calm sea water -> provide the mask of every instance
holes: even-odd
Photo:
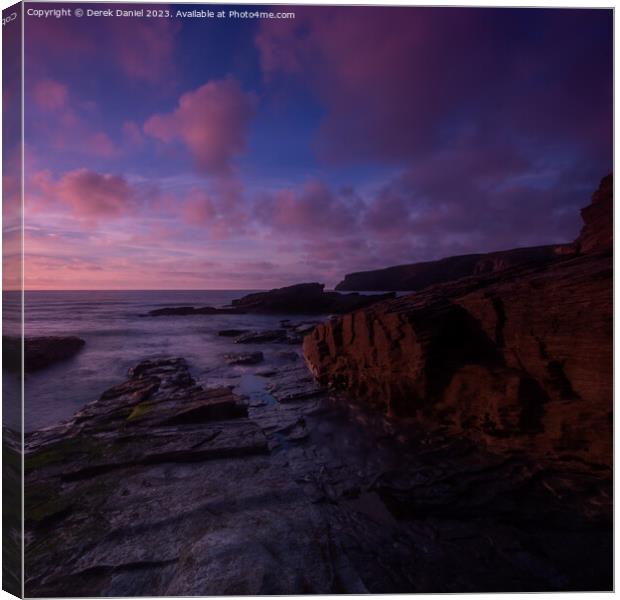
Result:
[[[143,359],[168,356],[186,358],[195,377],[207,385],[234,384],[239,392],[252,388],[258,378],[253,375],[255,371],[285,360],[277,355],[278,351],[294,349],[283,345],[236,345],[232,339],[218,336],[217,331],[224,329],[278,329],[280,320],[288,318],[295,322],[309,318],[304,316],[238,315],[140,317],[150,310],[166,306],[223,306],[251,291],[55,291],[51,292],[27,292],[25,299],[25,328],[27,336],[52,335],[75,335],[85,339],[86,345],[74,358],[26,376],[25,385],[25,427],[28,431],[52,425],[68,418],[86,403],[98,398],[105,389],[124,381],[128,369]],[[262,350],[266,361],[254,367],[229,367],[224,358],[224,354],[244,352]],[[19,384],[18,379],[5,372],[4,381],[7,391]]]

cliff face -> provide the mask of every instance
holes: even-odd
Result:
[[[581,213],[584,225],[576,242],[578,249],[584,253],[611,251],[613,244],[613,176],[610,174],[602,180],[598,190],[593,194],[591,204],[582,209]]]
[[[433,261],[402,265],[376,270],[347,274],[342,282],[337,285],[335,289],[343,291],[381,291],[385,290],[404,291],[419,291],[430,286],[474,275],[493,272],[514,266],[528,264],[535,264],[548,261],[560,255],[575,252],[570,245],[549,245],[494,252],[456,256]]]
[[[611,218],[611,179],[606,177],[594,198],[593,208],[584,209],[585,227],[577,243],[581,253],[534,265],[517,267],[438,285],[414,295],[379,304],[319,326],[304,340],[304,353],[310,369],[321,384],[348,391],[350,396],[401,420],[410,419],[423,427],[463,435],[497,448],[520,449],[542,457],[559,458],[575,457],[593,463],[611,465],[612,381],[612,265],[610,228]]]

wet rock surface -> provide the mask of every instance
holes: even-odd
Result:
[[[24,367],[27,372],[39,370],[61,361],[69,359],[78,353],[86,343],[80,337],[70,336],[42,336],[40,337],[25,337],[24,342]],[[3,363],[5,368],[18,373],[21,368],[21,341],[19,337],[3,336]]]
[[[31,596],[277,594],[322,593],[516,591],[609,589],[611,585],[611,489],[606,470],[585,472],[577,464],[534,461],[522,455],[507,457],[490,453],[465,440],[408,428],[326,394],[299,360],[274,369],[264,385],[241,398],[226,387],[210,389],[196,383],[183,359],[163,359],[142,362],[130,372],[129,378],[77,413],[71,422],[27,435],[26,478],[26,594]]]

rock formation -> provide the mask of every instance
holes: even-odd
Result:
[[[606,177],[594,197],[593,207],[583,210],[586,225],[577,243],[581,252],[534,265],[515,267],[431,287],[420,293],[376,305],[318,326],[304,341],[305,359],[320,384],[347,391],[348,395],[401,420],[408,419],[428,429],[441,429],[452,435],[465,436],[499,450],[524,451],[541,458],[575,458],[587,463],[611,465],[612,387],[612,266],[610,229],[611,215],[611,179]]]
[[[243,314],[243,312],[239,310],[227,308],[217,308],[209,306],[200,307],[182,306],[174,306],[172,307],[165,307],[149,311],[148,316],[182,316],[205,315],[228,314]]]
[[[584,225],[575,244],[581,253],[603,252],[611,250],[613,243],[613,177],[611,173],[602,180],[598,190],[593,194],[591,203],[582,209],[581,213]]]
[[[47,336],[45,337],[25,337],[24,342],[24,364],[26,372],[35,371],[72,357],[80,351],[86,342],[80,338],[73,336],[62,337],[58,336]],[[6,368],[17,373],[21,368],[21,345],[19,337],[3,336],[3,363]]]
[[[456,256],[433,261],[402,265],[376,270],[348,274],[334,289],[344,291],[383,291],[387,290],[404,291],[419,291],[429,286],[473,275],[493,272],[514,266],[545,262],[559,255],[574,252],[572,245],[549,245],[536,247],[520,248],[511,250]]]
[[[324,284],[314,283],[305,283],[248,295],[232,302],[233,307],[252,313],[312,314],[346,313],[394,296],[393,294],[366,296],[358,294],[341,294],[334,292],[324,292]]]
[[[276,338],[265,354],[264,387],[250,389],[242,399],[227,387],[208,388],[196,382],[183,358],[147,359],[131,369],[127,378],[60,425],[25,435],[25,590],[27,597],[486,592],[612,590],[613,582],[612,480],[610,467],[611,361],[611,256],[609,244],[590,231],[589,252],[443,284],[419,294],[370,306],[321,325],[282,323],[282,330],[297,335],[305,330],[304,354],[321,387],[299,360],[269,361],[282,347]]]
[[[264,360],[264,356],[262,352],[257,351],[249,353],[228,354],[224,355],[226,360],[229,365],[237,365],[242,366],[258,364]]]
[[[374,423],[372,414],[331,402],[299,361],[272,369],[265,389],[242,400],[226,388],[204,388],[193,379],[184,360],[176,358],[144,361],[131,370],[127,381],[109,390],[62,425],[25,435],[26,593],[27,597],[298,594],[529,591],[610,589],[612,584],[611,485],[602,486],[593,474],[576,471],[573,465],[555,466],[493,455],[463,438],[425,435],[406,439]]]
[[[342,294],[334,292],[324,292],[324,284],[314,283],[305,283],[247,295],[239,299],[233,300],[231,307],[215,308],[210,306],[197,308],[185,306],[175,307],[166,307],[150,311],[147,316],[175,316],[258,313],[263,314],[298,314],[302,315],[343,314],[369,305],[379,301],[394,297],[393,293],[378,295]]]

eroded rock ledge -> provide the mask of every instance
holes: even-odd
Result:
[[[611,464],[612,390],[612,275],[611,239],[606,223],[611,222],[610,178],[604,179],[595,197],[596,211],[585,209],[586,225],[579,242],[582,253],[531,266],[515,268],[435,286],[414,295],[379,304],[318,326],[304,341],[305,358],[311,370],[321,384],[346,391],[349,396],[401,420],[410,419],[426,427],[473,439],[496,449],[525,452],[552,458],[577,458],[588,463]]]
[[[529,591],[610,589],[612,584],[611,482],[601,485],[599,468],[586,473],[573,463],[555,463],[490,453],[462,437],[394,429],[366,411],[330,401],[299,361],[276,369],[269,379],[268,392],[241,399],[226,388],[205,389],[194,381],[183,359],[160,359],[141,362],[123,383],[109,390],[63,425],[26,435],[26,592],[29,597],[97,596],[226,595],[262,594]]]

